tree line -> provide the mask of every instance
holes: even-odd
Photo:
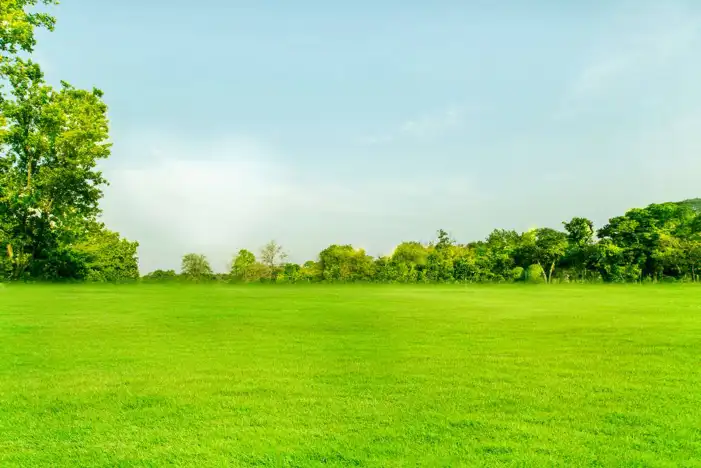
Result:
[[[180,272],[158,270],[140,278],[137,255],[138,243],[125,239],[99,222],[101,198],[106,181],[96,165],[110,156],[109,124],[101,90],[79,90],[63,80],[58,88],[47,83],[40,65],[32,59],[36,28],[53,29],[56,19],[36,8],[58,3],[54,0],[0,0],[0,249],[0,280],[59,281],[69,280],[103,282],[128,281],[204,281],[297,283],[302,282],[394,282],[398,283],[603,281],[618,282],[675,280],[701,281],[701,200],[656,204],[613,218],[598,231],[589,219],[575,218],[563,224],[562,229],[542,228],[519,233],[512,230],[495,230],[484,240],[461,245],[441,229],[433,243],[401,242],[391,255],[374,257],[350,245],[331,245],[320,252],[317,259],[301,264],[287,262],[287,254],[277,242],[268,243],[257,253],[243,249],[234,256],[228,274],[215,274],[204,255],[186,254]]]
[[[597,231],[587,218],[577,217],[563,223],[562,230],[547,228],[532,229],[521,233],[511,230],[496,229],[483,240],[464,244],[458,243],[443,230],[439,230],[436,241],[425,244],[418,242],[401,242],[390,255],[374,257],[351,245],[331,245],[320,252],[317,259],[301,264],[286,262],[287,257],[281,246],[273,241],[265,245],[257,256],[249,250],[240,250],[232,259],[228,274],[214,274],[205,256],[192,253],[183,256],[181,272],[158,270],[143,277],[147,281],[221,281],[239,283],[267,282],[278,283],[323,282],[436,283],[587,282],[701,281],[701,199],[675,203],[653,204],[645,208],[631,210],[621,216],[615,217]]]

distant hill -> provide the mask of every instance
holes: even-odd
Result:
[[[690,206],[696,210],[701,212],[701,198],[694,198],[696,199],[691,199],[680,202],[678,203]]]

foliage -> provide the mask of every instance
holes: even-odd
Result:
[[[443,230],[438,231],[437,240],[426,245],[409,241],[400,243],[389,256],[372,257],[350,245],[332,245],[321,251],[317,262],[311,261],[303,265],[267,261],[258,263],[252,253],[242,250],[233,262],[231,278],[235,281],[257,281],[270,277],[277,283],[312,282],[347,282],[370,281],[385,283],[470,283],[493,282],[509,283],[518,281],[551,283],[556,282],[628,282],[674,280],[699,281],[701,268],[701,214],[685,203],[668,203],[630,211],[623,216],[613,218],[596,234],[593,221],[578,216],[563,224],[564,231],[548,228],[538,228],[521,233],[511,230],[495,229],[482,241],[460,245]],[[279,245],[270,243],[267,252],[281,252]],[[254,272],[243,275],[250,267]],[[269,273],[273,264],[275,273]]]
[[[32,263],[47,260],[53,250],[60,250],[84,239],[99,212],[98,202],[102,196],[101,186],[106,182],[96,167],[99,160],[109,156],[106,110],[99,90],[87,91],[77,90],[66,84],[58,91],[44,84],[42,72],[36,64],[17,59],[13,64],[4,66],[3,71],[10,83],[11,93],[0,101],[0,111],[5,124],[0,140],[0,213],[5,242],[12,245],[14,253],[14,278],[20,278],[27,269],[33,269]]]
[[[204,255],[192,253],[190,253],[183,256],[181,266],[181,274],[185,279],[197,282],[207,281],[213,279],[213,271],[207,259]]]
[[[142,278],[144,281],[151,282],[168,282],[177,281],[178,277],[177,273],[173,270],[164,270],[158,269],[149,273]]]
[[[348,282],[367,281],[372,280],[374,273],[374,263],[372,257],[368,256],[363,249],[357,249],[350,245],[332,245],[322,251],[319,255],[319,260],[322,280],[333,282]]]
[[[299,282],[312,282],[320,280],[322,277],[322,273],[321,266],[320,262],[310,261],[306,261],[300,268],[297,274]]]
[[[105,179],[97,168],[98,163],[109,156],[107,108],[98,89],[89,91],[77,89],[64,82],[58,90],[48,85],[38,64],[19,55],[32,52],[36,43],[34,34],[35,28],[53,29],[55,19],[45,13],[36,11],[37,4],[52,5],[55,1],[17,0],[0,0],[0,139],[0,245],[6,253],[0,273],[11,279],[38,279],[49,280],[80,279],[112,281],[138,277],[135,256],[136,244],[118,240],[119,236],[95,227]]]
[[[613,218],[597,233],[591,220],[577,216],[564,224],[564,231],[547,228],[533,229],[520,234],[512,230],[493,230],[485,240],[462,245],[457,243],[443,230],[439,230],[437,241],[425,245],[418,242],[401,242],[391,255],[373,259],[349,245],[331,245],[319,254],[320,273],[305,275],[312,281],[342,282],[351,281],[373,281],[387,283],[513,282],[517,281],[538,282],[629,282],[673,280],[700,281],[701,215],[690,203],[666,203],[631,210],[623,216]]]
[[[120,237],[118,233],[112,232],[98,225],[87,237],[86,240],[76,246],[75,250],[83,254],[86,258],[85,267],[85,279],[89,281],[106,282],[118,282],[139,280],[139,276],[137,252],[138,243],[129,241]]]
[[[238,253],[234,258],[231,264],[230,273],[230,280],[233,282],[245,282],[256,281],[260,279],[260,276],[255,273],[255,269],[256,259],[254,254],[248,250],[242,249]]]
[[[283,263],[287,256],[282,247],[276,241],[272,240],[265,245],[261,250],[260,255],[260,261],[267,269],[267,273],[265,277],[267,279],[275,280],[279,272],[279,266]]]
[[[701,198],[694,198],[696,199],[691,199],[680,202],[680,204],[688,206],[698,212],[701,212]]]
[[[37,4],[51,5],[58,4],[58,0],[0,0],[0,59],[7,60],[20,51],[27,52],[32,52],[36,44],[35,33],[35,28],[45,28],[52,31],[55,24],[55,19],[46,13],[34,11]]]
[[[523,272],[524,276],[524,280],[529,283],[538,284],[547,282],[547,276],[544,270],[541,265],[537,264],[532,264],[527,267]]]
[[[543,270],[544,278],[548,283],[551,282],[553,273],[556,265],[562,258],[565,254],[568,245],[567,240],[567,236],[562,232],[549,228],[540,228],[535,231],[535,239],[531,250],[532,258]]]

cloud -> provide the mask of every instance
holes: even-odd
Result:
[[[176,138],[152,139],[134,147],[151,148],[133,164],[104,169],[110,183],[103,204],[105,223],[125,236],[140,241],[141,270],[148,271],[158,268],[178,268],[181,255],[193,251],[208,255],[216,270],[223,270],[234,252],[242,248],[255,250],[272,237],[289,249],[292,259],[299,262],[315,257],[320,250],[331,243],[351,243],[366,248],[374,254],[382,252],[405,237],[413,238],[423,232],[430,236],[441,217],[449,220],[457,209],[480,201],[480,190],[466,177],[440,177],[366,176],[362,178],[334,177],[294,168],[271,149],[247,139],[224,140],[205,144],[187,143]]]
[[[360,143],[368,145],[374,145],[390,143],[395,141],[410,140],[430,141],[443,136],[456,129],[461,127],[464,123],[464,111],[460,108],[454,106],[442,111],[423,115],[418,117],[407,120],[388,133],[361,138]]]

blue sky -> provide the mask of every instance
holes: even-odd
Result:
[[[53,82],[63,79],[81,87],[97,86],[105,91],[112,125],[113,155],[103,166],[110,183],[103,205],[105,222],[125,236],[139,240],[142,269],[177,268],[181,254],[193,251],[207,254],[216,269],[222,270],[238,248],[258,249],[266,240],[277,239],[297,262],[309,259],[330,243],[351,243],[373,254],[388,253],[401,240],[430,240],[441,227],[463,242],[485,237],[492,228],[556,227],[573,215],[592,217],[598,224],[630,207],[701,195],[701,1],[537,1],[335,2],[124,0],[113,2],[66,0],[53,10],[58,20],[56,32],[40,34],[36,56]]]

